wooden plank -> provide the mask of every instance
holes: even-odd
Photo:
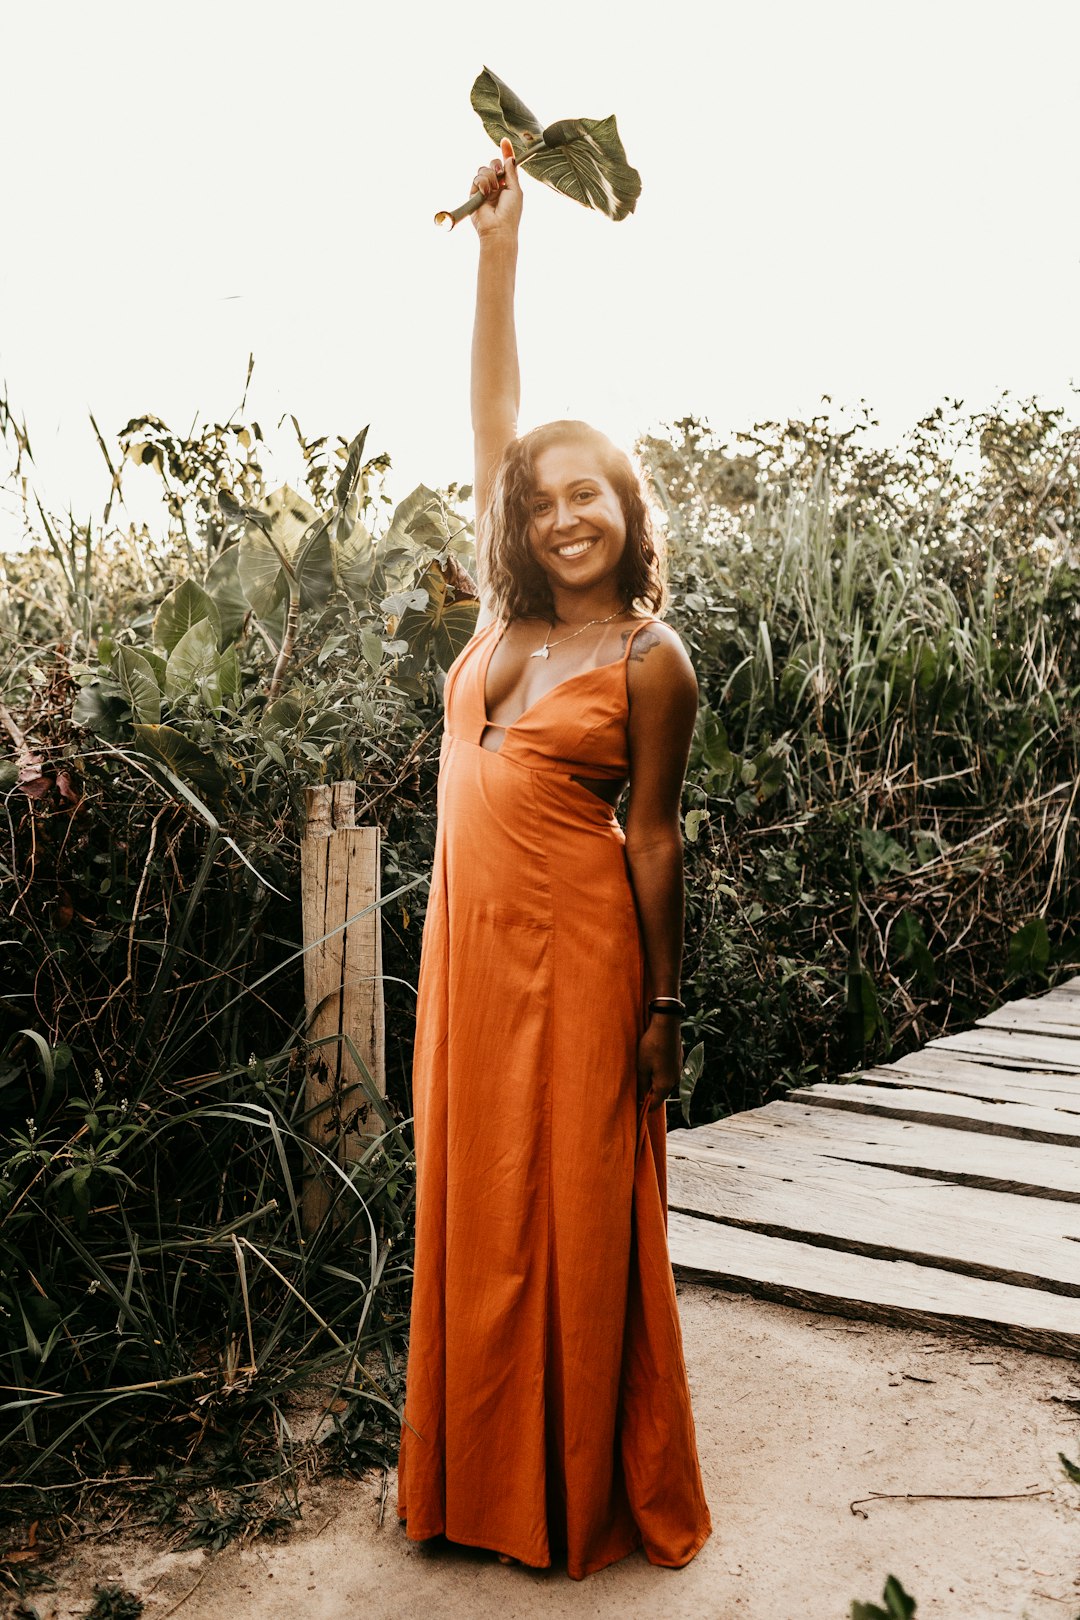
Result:
[[[895,1088],[869,1085],[825,1083],[790,1091],[790,1100],[815,1106],[886,1115],[908,1120],[926,1120],[948,1128],[1080,1148],[1080,1116],[1071,1116],[1061,1110],[1042,1108],[1020,1103],[994,1102],[957,1095],[945,1095],[921,1088]]]
[[[915,1124],[885,1115],[873,1116],[779,1101],[694,1129],[694,1140],[705,1149],[714,1138],[723,1143],[742,1138],[799,1143],[830,1156],[889,1167],[967,1185],[1017,1193],[1029,1197],[1080,1201],[1080,1160],[1071,1148],[1015,1140],[985,1133],[962,1132],[928,1123]],[[681,1133],[672,1132],[668,1142],[676,1142]]]
[[[673,1154],[669,1161],[668,1207],[753,1231],[885,1260],[904,1260],[973,1276],[1080,1298],[1080,1204],[1042,1202],[1035,1206],[1012,1195],[903,1176],[868,1167],[817,1160],[787,1161],[775,1149],[770,1159],[741,1165],[713,1154]],[[1024,1218],[1037,1209],[1038,1220]]]
[[[1061,1091],[1023,1083],[1009,1083],[1016,1071],[996,1071],[975,1065],[951,1065],[951,1071],[937,1072],[933,1067],[905,1063],[866,1070],[859,1076],[861,1083],[894,1087],[911,1087],[1001,1102],[1019,1102],[1050,1109],[1059,1108],[1080,1122],[1080,1081],[1067,1090]],[[999,1078],[1000,1074],[1008,1075],[1011,1079]]]
[[[874,1069],[893,1069],[917,1074],[926,1073],[967,1079],[992,1078],[1013,1086],[1039,1089],[1069,1097],[1080,1097],[1080,1074],[1069,1072],[1064,1073],[1042,1068],[1027,1069],[1010,1064],[1003,1064],[987,1056],[932,1049],[920,1049],[900,1056],[892,1062],[874,1065]],[[860,1071],[849,1071],[852,1078],[856,1078]]]
[[[975,1021],[976,1027],[999,1028],[1014,1031],[1053,1035],[1068,1039],[1080,1039],[1080,998],[1071,998],[1064,1007],[1060,1003],[1044,1006],[1036,1011],[1009,1005],[999,1008]]]
[[[1008,1031],[975,1028],[970,1030],[934,1039],[927,1043],[926,1050],[967,1052],[996,1058],[1028,1068],[1049,1068],[1068,1073],[1080,1073],[1080,1043],[1062,1037],[1015,1033]]]
[[[896,1166],[862,1161],[848,1153],[841,1156],[825,1142],[805,1138],[795,1141],[795,1132],[787,1129],[766,1138],[739,1131],[706,1147],[695,1140],[698,1131],[674,1132],[669,1136],[669,1157],[761,1173],[816,1191],[830,1186],[839,1178],[850,1178],[849,1184],[891,1202],[899,1217],[903,1218],[910,1198],[918,1198],[921,1187],[938,1222],[956,1215],[986,1221],[1002,1221],[1052,1244],[1064,1239],[1080,1244],[1080,1201],[1075,1198],[1032,1198],[1024,1192],[1006,1192],[998,1188],[977,1188],[939,1176],[932,1177]]]
[[[988,1342],[1007,1343],[1046,1354],[1075,1357],[1080,1349],[1080,1300],[901,1261],[875,1259],[770,1236],[672,1211],[669,1216],[669,1246],[672,1262],[680,1274],[797,1307],[925,1329],[968,1333]]]
[[[318,1153],[304,1171],[303,1228],[310,1234],[324,1219],[340,1182],[327,1167],[327,1159],[343,1166],[360,1157],[382,1126],[362,1087],[362,1062],[380,1093],[385,1095],[385,1050],[380,911],[375,908],[380,897],[380,833],[378,827],[356,828],[353,823],[355,784],[350,781],[305,788],[306,823],[301,846],[301,912],[305,944],[304,973],[307,1016],[306,1039],[313,1044],[305,1089],[306,1133]],[[344,1038],[346,1032],[360,1059],[358,1064]]]
[[[1008,1018],[1029,1020],[1032,1028],[1038,1028],[1045,1023],[1061,1023],[1069,1030],[1080,1027],[1080,982],[1076,982],[1073,990],[1062,986],[1034,996],[1026,996],[1007,1000],[974,1021],[979,1026],[996,1026]]]

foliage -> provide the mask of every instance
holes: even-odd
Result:
[[[871,1603],[852,1602],[849,1620],[913,1620],[918,1604],[903,1588],[901,1583],[891,1574],[886,1580],[883,1593],[884,1607]]]
[[[299,439],[309,475],[304,494],[286,485],[268,491],[254,456],[259,430],[210,427],[183,442],[145,416],[123,431],[135,460],[160,470],[168,494],[169,534],[154,544],[142,533],[64,526],[39,511],[41,547],[3,564],[3,721],[12,745],[2,775],[7,973],[0,1005],[0,1345],[9,1394],[0,1411],[1,1442],[27,1490],[170,1463],[189,1503],[205,1483],[233,1488],[233,1504],[197,1501],[188,1522],[220,1538],[273,1519],[260,1482],[288,1482],[315,1450],[352,1467],[386,1459],[396,1444],[411,1261],[413,1173],[405,1032],[411,1024],[417,911],[430,867],[441,679],[476,620],[471,582],[458,561],[470,542],[455,503],[469,491],[417,489],[380,524],[382,457],[363,461],[363,436],[337,445],[338,477],[326,476],[323,445]],[[361,1159],[338,1172],[339,1194],[318,1232],[304,1236],[299,1218],[301,1180],[315,1148],[304,1129],[308,1052],[297,906],[304,786],[346,778],[358,782],[361,818],[381,824],[384,841],[384,955],[389,1023],[390,1095],[352,1098],[372,1137]],[[286,1412],[296,1390],[329,1369],[332,1422],[315,1444],[294,1443]]]
[[[765,424],[723,446],[692,418],[638,445],[667,519],[673,598],[669,616],[687,644],[699,676],[701,703],[686,784],[687,917],[686,986],[692,1040],[705,1040],[705,1068],[694,1092],[694,1118],[711,1119],[841,1071],[895,1056],[979,1015],[1008,992],[1045,986],[1077,963],[1080,868],[1075,805],[1080,763],[1080,581],[1073,541],[1080,491],[1080,433],[1032,402],[1012,421],[1002,411],[959,423],[940,408],[918,424],[905,447],[888,453],[865,445],[868,420],[838,434],[826,416],[809,423]]]
[[[396,1436],[410,1271],[413,1171],[408,1080],[420,929],[434,837],[443,674],[475,622],[465,488],[417,489],[394,509],[384,491],[387,457],[365,457],[365,439],[297,438],[300,477],[270,480],[259,423],[206,424],[185,438],[145,415],[122,430],[102,522],[75,525],[26,500],[30,552],[0,561],[0,720],[11,746],[0,766],[6,976],[0,1007],[0,1349],[8,1391],[0,1436],[29,1488],[147,1471],[161,1519],[209,1541],[247,1533],[290,1507],[262,1494],[317,1453],[356,1468],[391,1457]],[[702,698],[683,799],[687,863],[687,1063],[672,1119],[703,1120],[916,1045],[1076,966],[1080,574],[1073,549],[1079,482],[1076,431],[1033,405],[968,421],[933,412],[897,451],[878,451],[826,422],[759,424],[732,449],[690,418],[639,446],[668,532],[674,622],[698,670]],[[325,1225],[305,1242],[295,1214],[305,1164],[303,952],[296,901],[305,785],[355,780],[359,818],[382,829],[388,1090],[376,1138],[347,1173]],[[118,526],[126,468],[138,464],[161,476],[166,532]],[[316,1444],[293,1441],[287,1403],[315,1371],[331,1375],[330,1427]],[[30,459],[29,437],[3,401],[0,418],[21,488]]]
[[[614,116],[599,120],[584,118],[562,120],[545,127],[505,83],[485,67],[472,86],[471,101],[490,137],[497,143],[508,137],[520,164],[528,161],[531,174],[556,190],[618,222],[633,211],[642,186],[639,173],[628,164]]]

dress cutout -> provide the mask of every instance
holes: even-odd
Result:
[[[665,1111],[638,1109],[635,1058],[651,990],[620,823],[612,807],[572,775],[621,780],[628,775],[626,662],[643,620],[632,630],[621,659],[569,676],[504,729],[501,749],[484,748],[486,671],[502,627],[495,621],[475,633],[446,673],[433,871],[421,947],[413,1085],[418,1182],[414,1289],[398,1484],[398,1513],[413,1541],[440,1535],[542,1567],[564,1551],[569,1575],[580,1579],[642,1546],[650,1563],[678,1567],[692,1559],[712,1529],[701,1480],[666,1231]]]

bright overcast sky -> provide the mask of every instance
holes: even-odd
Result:
[[[46,504],[100,515],[108,480],[87,419],[91,409],[109,439],[130,416],[151,411],[185,432],[195,418],[225,420],[239,403],[249,350],[256,356],[248,409],[268,431],[289,410],[310,436],[371,429],[367,447],[392,454],[391,493],[471,478],[468,365],[477,241],[469,222],[444,235],[431,216],[467,196],[475,167],[495,152],[468,100],[473,78],[486,63],[546,121],[612,113],[644,187],[635,216],[613,226],[527,177],[518,290],[523,428],[562,414],[589,418],[620,441],[689,413],[725,430],[865,398],[897,434],[946,395],[983,405],[1005,388],[1077,409],[1080,212],[1077,208],[1080,7],[1058,0],[1005,5],[995,0],[740,0],[517,3],[243,4],[220,0],[131,5],[10,1],[3,11],[4,245],[0,258],[0,377],[30,432]],[[132,469],[132,498],[153,486],[150,472]],[[18,526],[10,497],[0,506],[0,531]]]

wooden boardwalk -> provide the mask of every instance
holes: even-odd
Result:
[[[865,1070],[848,1080],[793,1090],[787,1099],[669,1136],[669,1248],[677,1274],[800,1307],[939,1330],[954,1330],[1047,1353],[1075,1356],[1080,1350],[1080,975],[1046,994],[1010,1002],[963,1032],[942,1037],[891,1065]]]

